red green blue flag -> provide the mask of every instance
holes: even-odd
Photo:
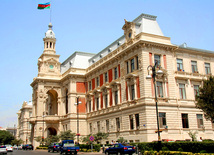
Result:
[[[46,2],[48,3],[38,4],[37,10],[38,9],[50,9],[51,4],[49,3],[51,2]]]

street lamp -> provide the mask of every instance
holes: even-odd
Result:
[[[75,98],[77,98],[77,103],[74,104],[77,106],[77,135],[76,133],[77,137],[77,142],[79,145],[79,135],[80,137],[79,128],[79,110],[78,105],[82,103],[83,102],[79,101],[80,96],[79,98],[79,96]]]
[[[153,79],[155,94],[156,110],[157,124],[158,132],[157,130],[158,136],[158,152],[161,148],[161,140],[160,133],[159,124],[158,109],[158,102],[157,98],[156,85],[156,75],[163,75],[163,72],[160,68],[162,67],[159,67],[159,69],[156,73],[156,67],[158,67],[158,61],[156,61],[154,65],[155,66],[149,65],[147,68],[148,72],[148,76],[147,74],[146,79],[150,79],[154,78]],[[149,72],[151,68],[152,70],[152,74],[151,76]]]

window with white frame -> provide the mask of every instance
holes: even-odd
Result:
[[[197,116],[197,122],[198,128],[203,128],[204,124],[203,123],[203,115],[201,114],[196,114]]]
[[[194,96],[199,95],[199,85],[194,85]]]
[[[106,84],[108,81],[108,72],[107,72],[105,73],[104,74],[104,80]]]
[[[119,104],[118,103],[118,90],[117,90],[115,91],[114,92],[114,97],[115,105]]]
[[[163,86],[162,82],[157,81],[156,83],[157,93],[158,98],[159,97],[163,97]]]
[[[183,59],[178,59],[177,57],[177,71],[183,71]]]
[[[133,115],[129,115],[130,128],[132,131],[134,128],[134,124]]]
[[[185,128],[189,128],[188,118],[188,114],[181,114],[182,120],[182,127]]]
[[[211,73],[210,70],[210,63],[205,63],[205,72],[206,74],[210,74]]]
[[[130,63],[131,61],[131,71],[132,73],[135,69],[135,59],[133,59],[135,58],[131,59]]]
[[[133,57],[125,62],[126,64],[126,70],[127,74],[131,72],[135,72],[134,71],[139,69],[139,63],[138,56],[134,56],[136,57]]]
[[[162,112],[159,112],[159,124],[160,128],[165,128],[166,126],[166,113]]]
[[[97,77],[96,80],[97,87],[101,86],[100,85],[99,77]]]
[[[118,77],[118,67],[115,67],[114,70],[114,79],[117,79]]]
[[[129,61],[127,61],[126,63],[127,71],[127,75],[129,72]]]
[[[197,65],[197,61],[191,61],[192,73],[197,73],[198,72]]]
[[[181,84],[180,82],[179,87],[180,100],[181,99],[186,99],[186,93],[185,88],[185,84]]]
[[[108,94],[105,94],[104,96],[105,108],[109,107],[108,106]]]
[[[139,114],[135,114],[135,119],[136,129],[139,129],[140,127]]]
[[[91,111],[91,101],[88,101],[88,109],[90,113]]]
[[[160,66],[161,62],[161,61],[160,57],[161,59],[160,55],[156,55],[155,53],[154,58],[154,65],[157,61],[157,65]]]
[[[135,88],[134,84],[130,86],[131,90],[130,93],[131,91],[131,100],[134,100],[135,98]]]
[[[96,107],[98,111],[99,109],[99,97],[97,97],[96,100]]]
[[[92,90],[92,84],[90,80],[88,84],[89,86],[89,90]]]

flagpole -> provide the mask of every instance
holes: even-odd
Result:
[[[52,8],[52,4],[50,7],[50,24],[51,22],[51,18]],[[50,3],[51,5],[51,0]]]

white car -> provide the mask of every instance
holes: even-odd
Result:
[[[5,145],[6,146],[7,152],[13,152],[13,148],[12,145],[7,145],[9,144]]]
[[[7,154],[7,151],[6,146],[0,146],[0,154]]]

